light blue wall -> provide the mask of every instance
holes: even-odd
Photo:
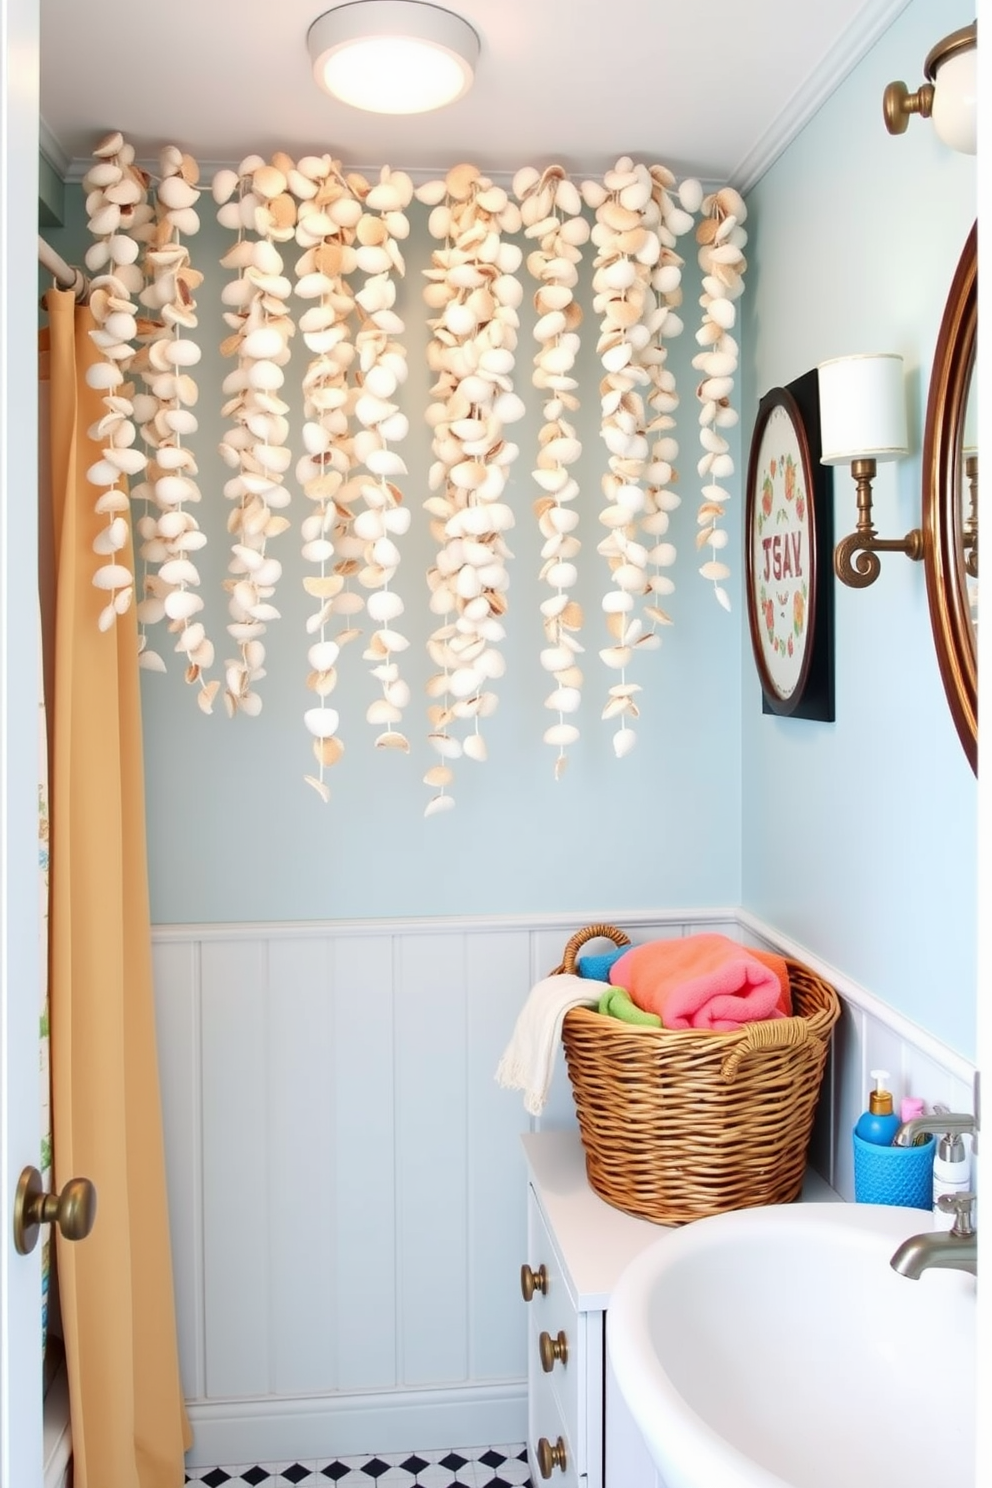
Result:
[[[931,638],[923,566],[890,554],[875,585],[859,592],[834,581],[836,722],[831,724],[764,717],[748,636],[742,631],[743,901],[746,907],[805,944],[966,1055],[975,1049],[977,786],[950,719]],[[747,438],[761,394],[835,355],[874,350],[899,351],[906,361],[912,455],[897,466],[880,466],[875,523],[882,536],[900,536],[920,522],[921,448],[928,378],[945,296],[976,209],[975,161],[941,146],[930,125],[915,119],[900,139],[886,133],[880,108],[884,86],[895,77],[917,86],[926,53],[940,36],[974,19],[971,1],[934,5],[915,0],[750,194],[751,271],[745,314],[744,402]],[[854,528],[854,488],[846,469],[835,472],[835,537]]]
[[[314,766],[301,714],[314,701],[305,689],[307,636],[298,530],[303,497],[294,497],[294,529],[271,546],[285,566],[277,600],[284,618],[269,627],[263,713],[256,719],[202,715],[172,656],[169,676],[143,675],[152,913],[158,923],[503,913],[736,904],[740,898],[739,578],[730,585],[736,613],[726,615],[697,571],[698,433],[693,356],[700,289],[694,242],[687,242],[686,330],[671,352],[683,393],[681,508],[672,522],[682,555],[669,607],[676,621],[661,649],[636,661],[629,678],[644,683],[637,749],[622,762],[613,757],[612,725],[599,720],[608,687],[614,680],[597,655],[607,640],[600,604],[606,563],[597,553],[604,448],[599,436],[595,319],[585,321],[579,430],[587,448],[582,463],[580,597],[586,612],[582,732],[562,781],[552,779],[553,752],[540,738],[553,717],[541,704],[550,686],[539,664],[540,545],[532,517],[528,451],[536,449],[538,419],[515,425],[511,435],[521,446],[509,497],[516,509],[506,660],[498,711],[488,726],[489,762],[456,764],[456,810],[424,821],[424,770],[436,761],[426,742],[427,635],[435,623],[425,608],[425,572],[434,551],[422,506],[430,457],[424,411],[429,400],[421,269],[429,262],[424,209],[415,203],[403,304],[411,371],[405,394],[412,430],[402,450],[411,474],[403,483],[414,516],[396,586],[407,602],[402,627],[412,643],[402,662],[414,695],[403,723],[413,746],[410,757],[374,750],[364,708],[378,694],[357,646],[345,653],[332,703],[341,711],[345,758],[329,772],[332,801],[325,807],[302,778]],[[222,484],[229,474],[214,451],[222,434],[220,382],[228,367],[216,350],[222,337],[219,259],[230,243],[207,199],[193,256],[208,278],[201,291],[200,433],[196,438],[204,500],[199,518],[210,539],[202,569],[209,631],[224,658],[226,609],[220,588],[228,541]],[[534,344],[528,287],[518,355],[519,376],[528,383]],[[304,348],[297,342],[289,381],[302,375]],[[582,273],[588,299],[592,252]],[[300,419],[292,414],[298,450]]]

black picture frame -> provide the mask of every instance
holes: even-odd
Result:
[[[835,720],[833,588],[833,470],[820,462],[821,444],[818,376],[815,368],[783,386],[770,389],[760,401],[751,441],[746,486],[745,531],[746,589],[752,650],[761,686],[763,714],[828,722]],[[780,475],[777,456],[768,457],[776,439],[787,448],[780,497],[773,477]],[[785,464],[791,464],[790,481],[784,479]],[[805,504],[802,520],[796,514]]]

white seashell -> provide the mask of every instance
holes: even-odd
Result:
[[[632,649],[628,646],[615,646],[600,650],[600,657],[606,666],[615,669],[622,669],[629,663]]]
[[[399,722],[402,716],[401,710],[384,698],[380,698],[373,701],[366,710],[366,722],[376,726],[387,725]]]
[[[408,474],[407,468],[401,457],[393,451],[383,449],[371,451],[365,460],[365,464],[372,473],[379,476],[389,477]]]
[[[545,699],[545,706],[563,713],[571,713],[577,711],[581,703],[581,693],[578,688],[568,687],[559,687]]]
[[[621,590],[614,590],[606,593],[602,601],[602,609],[607,613],[615,613],[620,614],[629,612],[633,607],[634,602],[632,594]]]
[[[571,650],[564,645],[544,648],[540,653],[541,666],[547,671],[557,673],[571,666],[574,658]]]
[[[613,745],[615,754],[618,759],[622,759],[631,752],[636,743],[636,734],[632,729],[624,727],[617,731],[613,736]]]
[[[316,563],[322,563],[334,556],[334,544],[326,539],[317,539],[304,543],[301,552],[306,561]]]
[[[221,205],[216,215],[220,225],[228,230],[237,231],[242,226],[240,204],[236,201],[229,201]]]
[[[454,808],[455,802],[452,796],[446,794],[442,794],[432,798],[425,808],[424,814],[425,818],[444,811]]]
[[[309,732],[316,738],[328,738],[334,736],[339,726],[339,715],[336,709],[329,708],[315,708],[307,710],[304,714],[304,723]]]
[[[730,571],[727,565],[717,560],[710,560],[702,565],[699,570],[700,573],[705,579],[716,580],[726,579],[730,577]]]
[[[309,649],[307,655],[310,666],[316,671],[325,672],[335,666],[340,653],[340,649],[336,642],[325,640],[314,643]]]
[[[101,556],[108,556],[124,547],[128,538],[128,525],[122,517],[118,516],[112,520],[110,524],[99,532],[93,542],[93,550]]]
[[[239,177],[235,171],[225,168],[217,171],[213,178],[211,189],[213,199],[218,205],[222,205],[228,201],[238,187]]]
[[[463,742],[463,752],[466,757],[477,762],[485,762],[488,756],[486,744],[483,736],[476,731],[467,735]]]
[[[253,359],[264,360],[277,356],[285,350],[285,337],[275,326],[263,325],[248,333],[242,344],[242,350],[245,355]]]
[[[459,740],[439,731],[428,734],[428,741],[442,759],[453,759],[461,757],[462,751],[462,745]]]
[[[189,339],[181,338],[175,338],[166,343],[164,357],[167,363],[172,366],[182,366],[187,367],[196,365],[201,359],[201,351],[198,345]]]
[[[412,519],[412,514],[409,508],[405,507],[388,508],[383,515],[383,520],[386,530],[396,536],[404,536],[409,530]]]
[[[88,386],[96,390],[108,390],[118,386],[124,381],[124,375],[119,366],[111,362],[101,361],[90,364],[87,368],[85,378]]]
[[[202,610],[204,602],[200,596],[188,589],[173,590],[165,597],[164,604],[166,615],[172,620],[185,620]]]
[[[370,617],[377,622],[387,622],[395,619],[404,612],[404,605],[400,596],[393,591],[385,590],[380,590],[370,593],[366,601],[366,608]]]
[[[199,581],[199,574],[192,562],[184,558],[176,558],[163,563],[159,570],[159,576],[163,582],[171,584],[192,584],[197,585]]]
[[[543,735],[543,741],[547,744],[559,747],[565,747],[575,742],[579,737],[579,729],[573,724],[559,722],[546,729]]]

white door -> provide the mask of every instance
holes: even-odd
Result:
[[[12,1228],[13,1197],[22,1168],[39,1163],[40,1122],[38,1076],[39,967],[37,867],[37,471],[37,205],[39,0],[4,0],[0,10],[0,1188],[0,1488],[41,1488],[43,1476],[40,1298],[40,1246],[26,1257],[15,1251]]]

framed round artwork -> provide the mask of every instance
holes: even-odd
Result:
[[[751,642],[762,690],[765,713],[832,721],[834,716],[832,652],[832,569],[830,564],[832,471],[820,463],[819,401],[816,369],[786,386],[774,388],[761,399],[752,437],[747,479],[745,522],[746,584]]]

